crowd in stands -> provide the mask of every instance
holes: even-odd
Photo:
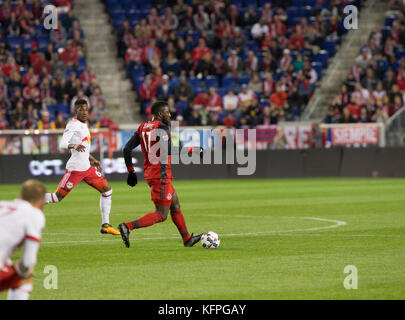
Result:
[[[346,31],[342,23],[344,17],[343,8],[349,3],[361,8],[361,0],[191,0],[144,1],[136,0],[104,0],[118,34],[119,55],[125,60],[128,76],[133,80],[144,115],[150,118],[150,104],[157,99],[168,99],[173,117],[188,125],[223,125],[249,128],[264,124],[276,124],[281,121],[298,120],[303,109],[311,98],[317,81],[321,78],[322,69],[327,67],[329,57],[334,56],[335,48]]]
[[[377,26],[370,35],[367,42],[361,49],[360,53],[340,89],[340,93],[335,97],[324,120],[325,123],[366,123],[371,122],[386,123],[388,118],[404,107],[405,95],[405,5],[403,1],[390,0],[391,10],[386,13],[385,26]]]
[[[78,19],[73,14],[73,0],[57,0],[51,1],[29,0],[19,0],[15,1],[0,1],[0,129],[60,129],[65,127],[67,121],[72,115],[72,107],[76,99],[83,98],[88,99],[90,108],[89,122],[92,127],[108,126],[111,122],[105,112],[106,103],[95,77],[90,68],[86,63],[86,41]],[[44,5],[53,3],[58,9],[59,16],[57,29],[48,30],[44,29]]]

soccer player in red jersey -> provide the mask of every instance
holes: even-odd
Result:
[[[152,120],[141,124],[135,133],[126,144],[124,150],[124,157],[128,172],[127,184],[133,187],[137,184],[137,177],[132,164],[132,150],[140,144],[144,157],[144,173],[145,179],[151,189],[151,198],[155,205],[155,211],[148,213],[135,221],[122,223],[118,227],[126,247],[130,247],[129,236],[130,231],[139,228],[147,227],[166,220],[170,209],[171,219],[176,226],[182,238],[185,247],[191,247],[201,239],[201,234],[197,235],[189,234],[186,225],[184,217],[181,211],[178,197],[176,192],[172,185],[172,175],[170,163],[171,151],[170,121],[171,117],[167,103],[163,101],[156,101],[151,108],[151,112],[153,116]]]

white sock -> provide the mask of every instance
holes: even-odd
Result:
[[[102,219],[102,224],[106,224],[105,223],[109,224],[109,217],[111,209],[111,202],[112,202],[111,198],[112,190],[105,192],[100,195],[100,208]]]
[[[33,288],[33,284],[31,283],[27,283],[15,289],[9,289],[8,293],[7,300],[28,300]]]
[[[46,192],[45,197],[46,204],[50,203],[54,203],[59,202],[59,200],[57,196],[56,197],[56,193],[47,193]]]

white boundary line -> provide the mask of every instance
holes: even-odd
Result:
[[[347,225],[345,221],[326,219],[314,217],[281,217],[284,218],[303,219],[334,223],[335,224],[322,227],[317,227],[298,229],[285,230],[275,231],[277,230],[260,232],[242,233],[237,233],[221,234],[221,237],[229,237],[252,236],[258,236],[276,234],[292,233],[297,232],[316,231],[328,229],[335,228]],[[41,243],[45,245],[50,244],[72,244],[102,242],[110,242],[114,241],[121,240],[119,236],[115,239],[110,239],[104,240],[100,239],[88,240],[82,240],[60,241],[44,241]],[[180,237],[178,236],[173,236],[142,238],[137,238],[136,242],[137,241],[147,241],[162,240],[177,239]],[[254,217],[252,216],[233,216],[236,217]],[[222,216],[220,215],[210,215],[213,216]],[[52,235],[56,235],[56,233],[52,233]],[[47,236],[47,233],[43,234]]]

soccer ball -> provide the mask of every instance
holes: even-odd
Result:
[[[201,240],[202,247],[208,249],[213,249],[218,248],[219,244],[220,244],[220,240],[219,236],[215,232],[209,231],[207,232],[206,232],[202,235]]]

